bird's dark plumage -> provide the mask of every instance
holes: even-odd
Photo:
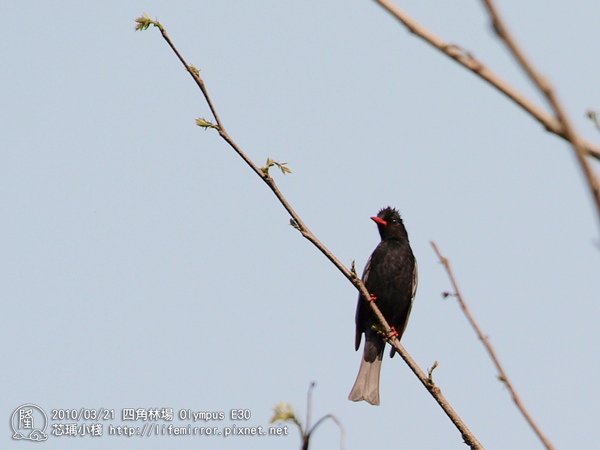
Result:
[[[407,233],[399,213],[390,206],[379,211],[378,215],[372,218],[377,224],[381,240],[367,262],[362,278],[368,291],[376,297],[376,304],[389,324],[396,330],[400,339],[406,327],[417,285],[417,268],[415,259],[410,246]],[[359,296],[356,313],[356,330],[355,347],[358,351],[363,333],[365,334],[365,345],[358,376],[348,398],[353,401],[364,400],[373,405],[379,405],[379,378],[385,343],[384,339],[372,326],[379,327],[379,322],[372,312],[365,297]],[[390,354],[392,358],[395,352],[393,347]]]

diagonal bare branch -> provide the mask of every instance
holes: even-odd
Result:
[[[222,138],[244,161],[269,188],[277,199],[290,215],[293,226],[327,258],[333,263],[336,267],[356,288],[362,296],[370,299],[370,295],[365,286],[356,273],[344,266],[333,253],[325,247],[306,225],[279,189],[275,182],[266,171],[262,171],[236,143],[227,132],[209,95],[204,81],[195,67],[188,64],[177,49],[164,28],[159,22],[150,20],[148,16],[144,15],[136,20],[139,30],[148,28],[147,24],[153,25],[159,29],[164,39],[191,76],[202,93],[214,117],[219,134]],[[460,433],[465,443],[475,450],[485,449],[441,392],[437,386],[430,383],[427,376],[401,344],[395,336],[388,341],[395,349],[453,423]],[[388,336],[391,332],[391,328],[374,302],[369,302],[370,307]]]
[[[597,178],[591,167],[590,163],[586,157],[588,153],[583,139],[576,131],[562,104],[559,100],[550,82],[533,66],[509,31],[498,10],[492,0],[482,0],[491,20],[493,28],[500,39],[504,43],[520,66],[532,82],[546,98],[563,132],[565,139],[571,143],[581,170],[587,183],[595,203],[598,216],[600,221],[600,186]]]
[[[468,307],[456,280],[449,261],[446,257],[442,255],[436,243],[432,241],[430,243],[440,262],[444,267],[454,291],[454,295],[463,312],[477,336],[482,343],[490,358],[498,371],[498,378],[508,389],[515,404],[529,425],[533,430],[547,450],[554,450],[554,446],[544,434],[528,412],[505,371],[496,352],[489,339],[482,331]]]
[[[487,67],[469,52],[459,46],[448,43],[430,31],[389,0],[374,0],[413,34],[441,52],[478,76],[515,103],[541,124],[546,130],[569,141],[571,136],[558,119],[553,117],[527,98],[515,88]],[[581,148],[590,156],[600,160],[600,147],[580,139]]]

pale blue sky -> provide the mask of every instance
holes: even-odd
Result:
[[[457,431],[400,359],[384,359],[380,408],[347,401],[361,355],[353,350],[356,294],[352,286],[288,224],[288,217],[266,188],[214,133],[197,128],[193,119],[210,116],[200,93],[155,29],[134,33],[134,18],[146,12],[162,21],[183,54],[200,70],[229,132],[258,164],[270,157],[290,163],[293,175],[274,174],[282,190],[318,237],[348,265],[355,258],[359,271],[380,238],[369,217],[388,204],[397,207],[403,215],[420,268],[419,291],[403,344],[424,369],[438,361],[434,379],[487,449],[541,448],[520,416],[455,302],[439,297],[450,285],[428,242],[434,239],[451,261],[468,303],[494,345],[531,413],[558,448],[600,448],[597,438],[600,367],[597,360],[600,279],[597,218],[570,148],[481,81],[414,38],[371,1],[113,1],[0,2],[4,34],[1,47],[0,221],[0,292],[4,306],[0,327],[4,368],[0,375],[0,414],[7,422],[16,406],[33,402],[47,409],[153,407],[215,411],[249,408],[253,418],[244,424],[267,426],[274,403],[288,400],[304,418],[306,387],[316,380],[313,417],[334,413],[347,428],[346,448],[464,449]],[[599,6],[596,2],[510,1],[499,5],[527,53],[556,86],[582,135],[599,142],[599,134],[583,116],[588,108],[600,109]],[[539,99],[492,34],[479,2],[408,1],[401,6],[448,41],[468,49],[533,98]],[[109,438],[69,440],[51,436],[44,449],[71,448],[272,449],[299,448],[295,431],[287,438]],[[316,432],[311,449],[336,448],[339,434],[332,423]],[[12,441],[5,426],[1,448],[31,445]]]

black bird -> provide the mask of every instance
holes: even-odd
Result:
[[[398,340],[400,339],[406,327],[417,285],[417,266],[403,222],[397,210],[387,206],[371,219],[376,222],[381,240],[367,262],[362,278],[368,291],[372,296],[370,300],[359,295],[355,319],[356,325],[355,350],[359,350],[362,334],[365,333],[365,345],[360,367],[356,380],[348,398],[353,401],[363,400],[373,405],[379,405],[379,380],[384,348],[386,343],[383,337],[372,326],[380,327],[379,322],[370,309],[368,302],[374,300],[388,323],[397,333]],[[395,351],[392,347],[390,357],[394,356]]]

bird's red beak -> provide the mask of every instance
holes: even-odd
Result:
[[[370,218],[379,225],[385,226],[384,227],[388,225],[388,222],[377,216],[374,216]]]

